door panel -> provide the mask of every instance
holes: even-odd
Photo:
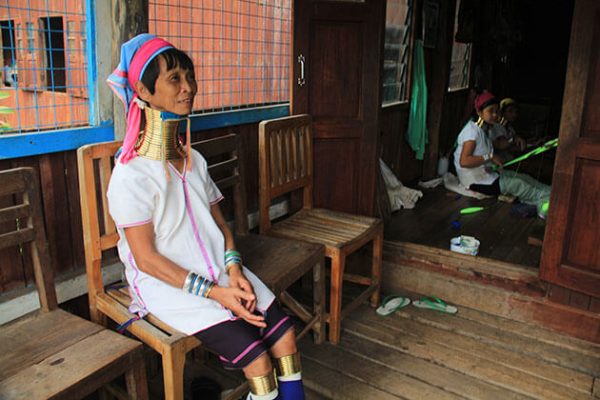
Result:
[[[320,200],[324,203],[332,206],[330,208],[346,212],[354,212],[356,205],[356,198],[352,192],[354,186],[355,188],[358,178],[356,168],[348,168],[358,161],[359,146],[357,140],[323,140],[315,139],[314,144],[314,180],[321,183],[322,186],[327,189],[320,192]],[[340,184],[339,177],[344,176],[344,184]],[[339,156],[334,158],[329,157],[332,154],[339,154]]]
[[[380,102],[380,61],[384,24],[385,2],[380,0],[369,0],[362,2],[296,0],[294,4],[294,62],[294,76],[292,84],[292,114],[309,113],[313,119],[315,165],[314,184],[314,206],[367,215],[372,215],[374,210],[375,188],[377,168],[377,148]],[[304,74],[301,70],[301,58],[305,61]],[[300,84],[302,75],[306,80],[306,84]]]
[[[587,270],[600,274],[600,253],[598,245],[600,241],[600,231],[597,218],[593,218],[600,207],[600,190],[591,192],[586,188],[600,188],[600,156],[597,160],[578,158],[574,170],[573,191],[572,189],[573,199],[571,203],[575,211],[566,228],[566,238],[565,242],[568,246],[563,264],[577,266],[583,271]]]
[[[363,24],[355,22],[316,21],[311,32],[311,57],[309,61],[320,60],[318,64],[311,62],[309,86],[310,94],[316,100],[309,103],[309,111],[317,122],[321,119],[339,118],[358,119],[360,111],[361,75],[361,61],[363,57],[362,39],[362,32]]]
[[[600,298],[600,184],[600,118],[597,113],[600,108],[600,3],[593,0],[576,0],[573,20],[562,115],[550,206],[542,255],[540,274],[541,278],[555,284]]]
[[[597,9],[594,19],[593,36],[592,43],[596,44],[591,50],[592,54],[590,60],[590,69],[589,76],[596,78],[588,79],[588,83],[586,92],[588,95],[588,100],[585,105],[583,136],[591,136],[600,139],[600,113],[598,107],[600,103],[600,72],[600,13]]]

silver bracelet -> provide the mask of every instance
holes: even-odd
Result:
[[[190,286],[195,275],[197,278],[197,274],[193,273],[195,272],[190,271],[187,275],[183,284],[182,289],[189,292]]]

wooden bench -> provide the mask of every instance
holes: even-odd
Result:
[[[0,399],[80,399],[97,390],[121,375],[125,373],[130,398],[148,399],[145,370],[143,362],[142,344],[58,308],[53,275],[44,231],[38,182],[36,172],[30,168],[18,168],[0,172],[0,197],[14,196],[20,199],[16,205],[0,208],[0,222],[3,226],[0,237],[0,249],[18,246],[25,258],[31,257],[41,309],[0,327]]]
[[[244,183],[243,158],[238,136],[233,134],[222,137],[198,142],[192,145],[207,159],[211,176],[225,196],[230,189],[233,193],[236,245],[243,257],[246,265],[277,295],[280,300],[306,324],[299,337],[313,330],[317,344],[323,341],[325,326],[323,322],[325,290],[323,275],[324,261],[324,250],[322,245],[273,238],[260,235],[248,234],[248,225]],[[126,289],[106,289],[102,281],[103,252],[115,248],[119,236],[108,212],[106,192],[116,151],[121,147],[121,142],[110,142],[84,146],[78,150],[78,158],[86,264],[88,280],[90,310],[93,320],[102,323],[107,317],[120,324],[133,317],[128,310],[130,299]],[[174,329],[150,314],[146,317],[129,325],[127,330],[162,355],[164,387],[166,399],[183,399],[183,372],[186,353],[201,345],[194,336],[188,336]],[[313,270],[313,308],[312,313],[293,299],[286,291],[291,284]],[[248,390],[246,382],[227,395],[227,399],[235,399]]]

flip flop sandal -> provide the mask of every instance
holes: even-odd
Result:
[[[408,305],[412,302],[409,298],[398,296],[391,295],[393,296],[388,296],[383,300],[381,305],[376,309],[376,313],[381,316],[387,316]]]
[[[457,307],[447,304],[439,298],[433,296],[431,297],[423,298],[419,300],[413,301],[413,305],[418,308],[429,309],[446,313],[450,314],[454,314],[458,311]]]

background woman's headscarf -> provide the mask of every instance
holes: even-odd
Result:
[[[498,99],[490,92],[488,91],[484,91],[476,97],[474,102],[474,106],[476,111],[481,111],[487,107],[493,104],[497,104],[499,103]]]
[[[139,81],[149,63],[158,55],[164,51],[175,47],[168,42],[151,34],[139,34],[128,41],[121,46],[121,53],[119,65],[108,78],[107,82],[111,88],[124,104],[127,120],[127,124],[126,133],[121,154],[119,159],[121,163],[126,163],[137,155],[134,148],[139,134],[141,121],[141,110],[138,104],[138,96],[135,90],[135,83]]]

